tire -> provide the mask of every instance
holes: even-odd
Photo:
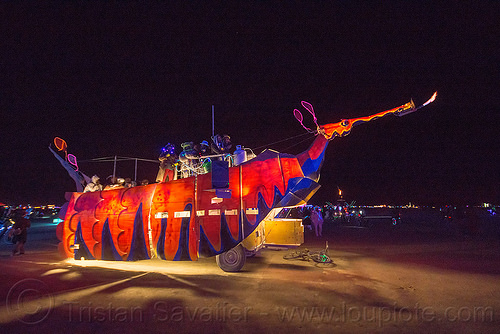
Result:
[[[333,262],[332,260],[328,255],[319,253],[313,253],[309,255],[313,261],[317,263],[321,263],[328,264]]]
[[[305,253],[302,251],[297,250],[295,251],[294,251],[284,255],[283,258],[284,259],[289,260],[294,259],[303,258]]]
[[[239,245],[224,253],[220,254],[216,256],[216,263],[223,271],[228,272],[237,272],[241,270],[244,265],[246,260],[246,256],[244,248],[240,245]]]

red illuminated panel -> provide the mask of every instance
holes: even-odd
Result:
[[[124,255],[129,253],[132,240],[133,225],[136,218],[136,216],[142,217],[143,225],[143,234],[145,236],[146,249],[150,250],[148,234],[148,220],[150,209],[149,204],[154,191],[154,185],[150,185],[128,188],[122,194],[121,205],[124,209],[119,214],[116,228],[112,228],[110,223],[111,233],[115,242],[117,241],[121,251],[124,251]],[[159,231],[159,224],[155,224],[155,220],[151,220],[151,226],[153,235],[157,235]],[[142,211],[138,212],[142,205]]]
[[[272,206],[274,198],[274,186],[283,194],[285,189],[284,181],[282,176],[280,163],[277,154],[276,157],[260,161],[253,161],[250,163],[242,165],[243,181],[243,188],[242,190],[245,207],[257,207],[258,201],[258,194],[260,193],[268,207]]]
[[[101,201],[100,192],[83,193],[78,198],[74,197],[76,201],[74,207],[74,211],[68,211],[68,214],[73,213],[70,217],[70,225],[76,232],[76,227],[80,222],[81,226],[82,236],[89,250],[94,257],[99,258],[100,256],[100,250],[101,234],[103,222],[99,222],[96,218],[94,214],[95,209],[98,203]]]
[[[291,178],[302,177],[304,176],[301,167],[297,158],[293,157],[294,158],[280,158],[280,162],[281,164],[284,182],[284,185],[287,186],[289,181]]]
[[[82,193],[73,193],[72,195],[66,211],[65,220],[62,224],[63,228],[62,230],[61,241],[58,248],[61,255],[68,257],[73,257],[73,252],[71,248],[74,243],[75,232],[77,227],[77,221],[71,219],[74,212],[74,207],[76,200]]]
[[[175,217],[176,212],[184,212],[187,206],[193,203],[194,195],[194,177],[188,178],[166,183],[161,183],[156,185],[156,190],[153,197],[151,221],[155,220],[155,225],[161,224],[161,219],[154,217],[157,212],[168,212],[167,224],[166,226],[164,244],[164,255],[167,260],[173,260],[180,247],[185,246],[180,244],[181,236],[181,224],[184,219]],[[194,225],[194,216],[191,211],[187,228],[190,242],[196,241],[196,229]],[[196,249],[196,245],[190,245],[189,250],[190,256],[197,258]]]

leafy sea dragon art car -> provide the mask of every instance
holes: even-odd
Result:
[[[311,104],[302,101],[303,106],[313,115],[317,128],[309,131],[316,133],[316,137],[309,149],[297,155],[286,154],[268,150],[237,166],[221,168],[226,180],[220,186],[221,169],[215,169],[217,164],[212,164],[212,172],[174,180],[141,186],[92,192],[73,192],[64,213],[64,220],[58,227],[59,249],[67,258],[130,261],[154,258],[177,261],[195,261],[200,256],[217,256],[217,264],[225,271],[239,271],[245,262],[245,253],[240,243],[249,236],[274,208],[291,207],[306,204],[320,186],[318,181],[327,146],[331,139],[348,135],[354,126],[391,114],[402,116],[418,109],[412,102],[370,116],[343,120],[337,123],[318,125]],[[295,116],[303,126],[301,112],[294,110]],[[422,106],[432,102],[435,96]]]

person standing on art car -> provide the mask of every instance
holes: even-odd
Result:
[[[101,183],[100,184],[100,179],[97,175],[93,175],[90,182],[85,186],[84,192],[90,192],[99,191],[103,190],[103,187]]]
[[[199,144],[195,144],[193,148],[196,155],[196,158],[200,158],[207,154],[207,152],[209,149],[209,145],[207,141],[205,140],[204,140]]]
[[[213,136],[212,138],[211,151],[216,154],[226,154],[224,153],[230,154],[230,150],[232,147],[230,136],[217,134],[217,135]]]
[[[177,163],[178,159],[177,155],[175,153],[175,148],[174,144],[169,143],[164,147],[163,147],[158,159],[160,162],[159,168],[156,179],[156,182],[166,182],[171,181],[177,179],[176,170]]]
[[[14,247],[12,251],[12,256],[19,254],[20,255],[24,254],[25,252],[24,246],[27,240],[27,236],[28,230],[31,226],[30,219],[29,221],[30,209],[25,212],[21,211],[15,213],[13,218],[14,222],[14,225],[11,230],[9,236],[14,244]]]
[[[195,149],[198,153],[199,158],[203,159],[203,158],[208,152],[210,148],[208,142],[204,139],[199,145],[195,145]],[[201,160],[202,168],[203,173],[209,173],[211,170],[211,162],[210,158],[205,158],[207,159]]]
[[[118,177],[110,175],[106,178],[108,184],[104,187],[104,191],[116,189],[125,188],[125,179],[123,178]]]
[[[132,181],[131,178],[125,178],[125,182],[124,187],[127,188],[131,188],[137,186],[136,181]]]

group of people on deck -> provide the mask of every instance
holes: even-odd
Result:
[[[210,172],[211,159],[204,159],[208,154],[223,155],[230,152],[232,145],[229,135],[215,135],[212,139],[211,145],[205,140],[198,144],[193,144],[193,142],[186,142],[181,145],[183,150],[178,156],[175,152],[175,145],[170,143],[163,147],[158,158],[159,162],[159,169],[155,180],[157,183],[170,181],[191,176],[195,173],[201,174]],[[100,182],[100,178],[95,174],[91,179],[86,180],[83,192],[90,192],[137,186],[137,182],[128,179],[114,177],[108,177],[109,184],[105,186]],[[145,185],[150,182],[144,179],[139,185]],[[79,183],[82,183],[80,179]]]
[[[100,183],[100,179],[96,174],[91,178],[91,182],[87,183],[85,187],[83,192],[91,192],[98,191],[115,189],[122,188],[130,188],[136,186],[138,182],[133,181],[129,178],[120,178],[112,176],[108,176],[108,184],[105,186]],[[148,180],[141,181],[141,185],[148,184]]]

